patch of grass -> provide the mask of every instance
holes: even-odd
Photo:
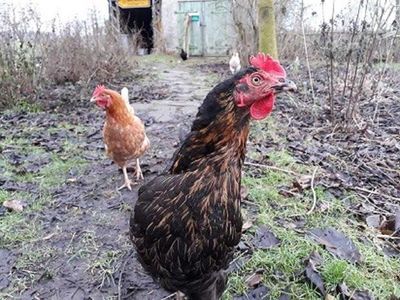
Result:
[[[20,101],[16,102],[15,106],[13,108],[14,111],[26,112],[33,113],[37,113],[42,111],[42,108],[36,102],[25,100],[27,99],[21,99]]]
[[[274,165],[281,167],[284,167],[289,166],[294,164],[295,162],[294,158],[285,150],[280,150],[282,151],[273,151],[269,153],[268,152],[269,160],[274,162]]]
[[[324,265],[322,274],[326,282],[327,282],[332,285],[334,285],[338,284],[342,282],[346,279],[346,275],[349,268],[349,264],[345,261],[341,260],[333,260],[328,262],[328,263]]]
[[[56,255],[58,251],[56,248],[45,245],[36,245],[34,246],[30,244],[25,244],[22,248],[19,256],[15,266],[18,269],[24,270],[25,269],[29,269],[30,271],[44,268],[44,264],[50,259]]]
[[[283,124],[277,124],[274,118],[267,118],[261,121],[251,123],[250,139],[255,143],[259,143],[267,141],[279,144],[284,141],[281,135],[277,134],[278,130],[282,130]]]
[[[22,244],[30,241],[37,238],[41,228],[40,224],[35,219],[27,221],[23,213],[19,213],[13,212],[1,217],[0,222],[0,236],[2,237],[0,240],[0,248],[6,248],[15,247]]]
[[[39,146],[36,146],[32,145],[32,141],[28,139],[23,138],[19,138],[8,137],[4,138],[6,139],[0,140],[0,149],[10,149],[10,148],[17,153],[26,155],[29,154],[36,154],[43,153],[45,152],[43,148]]]
[[[69,261],[76,259],[87,258],[98,253],[99,249],[99,246],[96,240],[95,232],[89,230],[84,232],[81,236],[78,237],[74,235],[71,238],[69,246],[65,249],[65,253],[70,256]]]
[[[266,250],[255,250],[250,258],[241,270],[230,275],[227,291],[223,299],[231,299],[233,295],[240,295],[246,292],[245,278],[252,274],[257,270],[264,269],[263,282],[270,290],[271,299],[278,299],[283,290],[287,290],[292,299],[320,299],[319,295],[305,282],[303,274],[305,260],[313,251],[317,251],[323,258],[323,262],[319,269],[327,291],[333,294],[338,283],[345,282],[352,289],[369,290],[376,298],[387,299],[393,294],[400,297],[400,284],[398,280],[400,273],[400,259],[385,257],[380,245],[376,243],[375,233],[371,231],[364,231],[354,216],[349,213],[343,201],[335,198],[321,187],[316,187],[317,207],[310,216],[306,214],[312,205],[312,193],[309,189],[300,194],[291,197],[287,197],[279,193],[279,187],[292,187],[292,182],[297,179],[292,175],[273,170],[267,170],[257,177],[244,176],[243,183],[248,189],[249,193],[248,198],[257,205],[259,211],[257,215],[257,225],[266,224],[280,240],[280,246]],[[363,260],[360,264],[356,265],[336,257],[310,239],[303,233],[312,228],[329,227],[333,227],[342,232],[353,241],[361,253]],[[297,164],[285,150],[269,153],[270,159],[276,166],[293,170],[305,170],[310,169]],[[290,227],[282,225],[282,221],[289,223],[293,222],[294,218],[304,219],[305,225],[299,232]],[[253,239],[249,230],[245,239]]]
[[[52,161],[52,162],[45,167],[40,171],[40,175],[37,178],[40,183],[41,187],[46,189],[59,186],[63,184],[66,180],[68,176],[73,177],[73,173],[77,173],[83,169],[86,165],[86,161],[78,157],[64,159],[57,155],[54,155]]]
[[[114,281],[113,275],[117,270],[119,266],[119,262],[121,259],[122,255],[121,251],[115,250],[110,250],[100,254],[100,255],[97,259],[93,259],[91,263],[88,265],[87,270],[90,274],[96,278],[96,281],[100,289],[106,282],[109,284]]]
[[[0,190],[0,206],[4,201],[9,200],[12,198],[12,193],[9,192],[4,190]]]
[[[7,200],[21,200],[26,206],[23,212],[9,212],[0,218],[0,236],[2,237],[0,240],[0,248],[5,247],[7,248],[28,243],[37,238],[40,234],[41,225],[37,218],[27,219],[27,215],[34,212],[41,211],[46,204],[47,206],[51,198],[47,195],[43,194],[38,197],[34,197],[30,194],[26,192],[9,192],[4,190],[0,190],[0,205]]]

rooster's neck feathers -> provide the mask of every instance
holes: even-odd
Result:
[[[206,97],[200,108],[192,127],[191,131],[174,156],[172,164],[169,170],[172,174],[184,172],[197,169],[204,162],[209,164],[211,160],[217,165],[226,161],[236,163],[241,167],[242,162],[244,158],[245,150],[249,129],[249,123],[250,117],[247,109],[237,107],[234,102],[233,95],[236,81],[243,76],[249,73],[254,72],[254,68],[250,68],[237,73],[237,75],[217,85]]]

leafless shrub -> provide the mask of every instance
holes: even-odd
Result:
[[[294,1],[289,4],[300,3],[300,11],[292,17],[298,20],[296,25],[291,28],[292,32],[281,28],[279,32],[286,33],[279,39],[280,47],[280,57],[294,61],[299,58],[304,63],[308,60],[325,65],[325,72],[318,77],[325,77],[325,84],[328,96],[320,104],[322,109],[328,105],[332,125],[349,129],[353,128],[360,129],[365,127],[365,121],[360,108],[360,101],[376,101],[377,105],[383,88],[388,66],[399,57],[395,55],[400,52],[397,40],[399,26],[393,21],[396,10],[393,1],[387,0],[365,0],[354,4],[353,10],[344,12],[336,12],[334,6],[329,6],[336,1],[331,1],[328,8],[325,1],[321,0],[321,14],[324,19],[318,31],[307,29],[300,33],[293,28],[303,28],[304,18],[302,12],[304,8],[301,1]],[[304,45],[309,47],[300,47],[302,37]],[[313,89],[312,77],[310,75],[310,85]]]
[[[58,27],[55,19],[50,29],[46,31],[39,16],[30,8],[26,10],[18,11],[9,6],[0,16],[0,23],[2,30],[0,34],[0,90],[0,107],[11,105],[23,98],[28,99],[34,99],[39,89],[46,84],[61,84],[67,82],[75,83],[79,82],[84,86],[89,84],[93,81],[100,82],[108,81],[128,69],[129,61],[128,48],[124,46],[112,31],[111,26],[100,26],[96,12],[92,12],[89,20],[81,22],[77,21]],[[135,40],[134,47],[139,44]]]

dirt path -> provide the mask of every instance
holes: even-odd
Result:
[[[40,197],[33,198],[34,194],[46,193],[47,198],[42,208],[27,215],[25,221],[37,225],[39,230],[34,239],[13,243],[11,250],[0,250],[0,256],[4,259],[0,264],[0,272],[7,276],[0,289],[6,287],[10,295],[17,296],[20,292],[23,299],[39,298],[44,299],[160,299],[168,294],[144,272],[137,262],[128,237],[128,220],[131,209],[136,201],[138,184],[132,192],[125,190],[118,192],[116,188],[123,182],[122,173],[105,157],[101,135],[101,129],[104,118],[102,112],[84,103],[82,108],[64,113],[50,115],[46,113],[30,114],[26,116],[11,113],[6,116],[9,131],[18,136],[35,139],[40,149],[53,145],[53,152],[61,155],[47,157],[42,163],[37,163],[38,169],[49,168],[57,161],[70,164],[65,170],[55,169],[51,176],[61,179],[57,184],[44,188],[40,181],[41,171],[32,177],[31,187],[25,182],[5,178],[2,188],[7,193],[18,193],[18,190],[29,191],[28,210]],[[135,110],[145,123],[147,132],[152,145],[151,149],[141,161],[146,181],[164,169],[175,150],[180,132],[187,131],[200,103],[213,84],[209,70],[191,67],[182,64],[156,63],[149,62],[143,69],[150,70],[141,82],[124,82],[118,88],[126,85],[131,89],[131,98],[136,99],[135,91],[141,91],[141,85],[148,86],[150,93],[141,96],[143,101],[133,103]],[[79,155],[79,167],[75,167],[73,161]],[[160,91],[156,100],[151,98],[155,91]],[[25,132],[27,127],[31,127],[35,134]],[[25,155],[21,160],[26,161]]]

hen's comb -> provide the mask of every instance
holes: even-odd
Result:
[[[93,96],[96,97],[103,93],[105,90],[105,86],[103,85],[98,85],[95,89],[93,93]]]
[[[256,56],[251,56],[249,60],[250,64],[254,67],[264,70],[266,72],[271,73],[277,76],[282,77],[286,77],[286,73],[284,69],[280,64],[278,60],[274,60],[270,55],[259,52]]]

